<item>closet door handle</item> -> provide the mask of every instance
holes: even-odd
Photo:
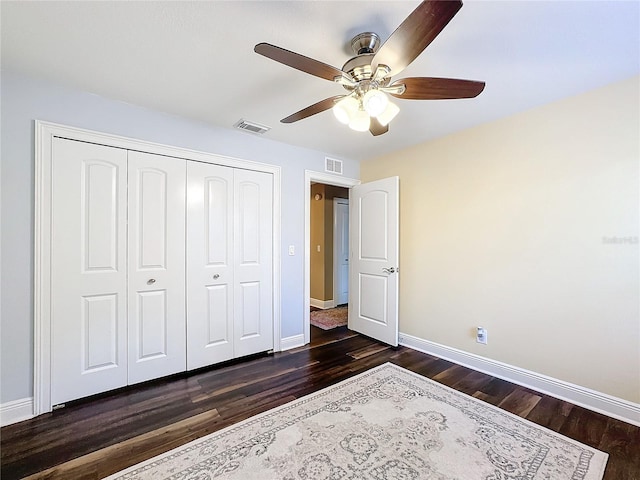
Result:
[[[149,285],[151,285],[155,283],[156,281],[156,280],[152,278],[148,280],[147,283]]]
[[[214,280],[216,280],[221,276],[218,274],[214,274],[213,277]]]

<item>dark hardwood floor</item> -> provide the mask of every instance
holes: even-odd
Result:
[[[261,356],[192,373],[152,382],[68,405],[64,408],[37,418],[1,428],[1,479],[6,480],[22,478],[98,479],[244,419],[320,389],[373,367],[389,361],[495,405],[609,454],[605,480],[640,480],[640,428],[510,383],[404,347],[394,349],[343,328],[325,331],[312,327],[312,344],[270,356]]]

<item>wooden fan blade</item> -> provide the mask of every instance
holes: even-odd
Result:
[[[344,75],[341,70],[329,65],[310,58],[267,43],[261,43],[254,46],[254,51],[259,54],[276,61],[296,69],[327,80],[333,81],[335,77]]]
[[[291,115],[285,118],[280,121],[282,123],[292,123],[303,119],[332,108],[336,101],[345,96],[346,95],[338,95],[322,100]]]
[[[374,56],[371,63],[372,69],[375,73],[378,64],[387,65],[391,70],[389,76],[395,75],[407,67],[438,35],[455,15],[462,6],[462,2],[458,0],[445,1],[435,0],[424,0],[391,35]]]
[[[370,122],[370,130],[369,128],[370,133],[374,136],[378,136],[388,132],[389,129],[389,125],[383,126],[375,117],[371,117]]]
[[[485,82],[468,80],[442,78],[420,77],[413,77],[396,80],[389,86],[405,85],[405,92],[401,94],[389,93],[398,98],[404,99],[423,100],[470,98],[475,97],[481,93],[485,86]]]

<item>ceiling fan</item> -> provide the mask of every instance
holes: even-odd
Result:
[[[400,109],[388,99],[388,95],[402,99],[423,100],[469,98],[477,97],[483,90],[486,83],[478,81],[427,77],[412,77],[392,81],[391,77],[401,72],[432,42],[462,7],[461,0],[425,0],[413,11],[380,47],[380,37],[372,32],[361,33],[352,39],[351,44],[356,56],[349,60],[339,69],[313,59],[267,43],[258,43],[253,50],[259,54],[309,74],[341,84],[349,93],[326,98],[283,119],[281,123],[292,123],[332,108],[337,119],[358,131],[369,131],[375,136],[387,133],[390,123]]]

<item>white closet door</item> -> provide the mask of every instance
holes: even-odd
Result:
[[[273,349],[272,253],[273,239],[272,225],[273,205],[272,174],[236,169],[234,173],[234,218],[235,222],[234,233],[234,346],[237,357]]]
[[[187,349],[188,353],[187,364],[189,370],[234,358],[233,341],[233,168],[190,161],[187,166],[188,185],[187,190],[187,235],[188,239],[187,254]]]
[[[127,385],[126,240],[126,210],[127,154],[126,150],[55,138],[53,142],[52,179],[52,308],[51,395],[52,405]]]
[[[163,156],[129,151],[129,196],[129,232],[128,236],[129,252],[129,298],[128,315],[129,351],[129,384],[136,383],[186,370],[185,265],[185,239],[186,161]]]

